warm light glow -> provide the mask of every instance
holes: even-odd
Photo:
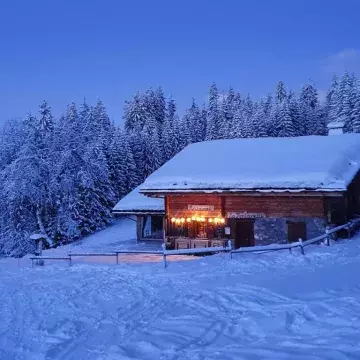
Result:
[[[214,220],[215,223],[218,223],[219,221],[218,217],[217,219],[216,217]]]
[[[196,221],[200,222],[202,220],[200,219],[202,218],[198,217],[197,216]]]
[[[180,219],[178,217],[176,220],[176,224],[180,224]]]
[[[207,220],[203,217],[201,217],[201,221],[204,222]]]
[[[213,221],[212,217],[211,219],[210,217],[208,220],[209,223],[212,223]]]
[[[172,217],[171,220],[171,221],[173,224],[176,220],[176,218]]]
[[[193,216],[191,219],[193,221],[197,220],[195,219],[197,218]]]
[[[182,224],[183,223],[185,222],[185,218],[181,218],[180,220]]]
[[[221,218],[220,221],[223,225],[225,223],[225,219],[223,218]]]
[[[186,220],[187,222],[191,222],[191,218],[187,218]]]

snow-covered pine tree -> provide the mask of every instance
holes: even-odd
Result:
[[[352,110],[351,117],[352,131],[356,133],[360,133],[360,84],[358,80],[356,86],[354,86],[354,105]]]
[[[336,121],[344,122],[344,132],[351,132],[352,125],[351,122],[351,116],[353,105],[353,88],[354,84],[353,77],[348,74],[350,73],[345,72],[342,77],[339,86],[339,90],[337,100],[337,117]]]
[[[137,132],[133,131],[127,133],[127,138],[128,136],[129,143],[136,166],[137,173],[137,177],[140,181],[140,183],[144,181],[145,179],[145,173],[144,169],[145,155],[144,157],[145,151],[145,145],[144,143],[145,141],[143,132]]]
[[[233,88],[231,86],[229,90],[224,98],[220,106],[220,113],[219,134],[219,138],[225,139],[230,137],[230,133],[236,108],[236,100],[237,102],[236,94]]]
[[[332,81],[329,89],[326,94],[326,97],[324,107],[324,113],[326,117],[326,123],[329,123],[337,120],[337,109],[339,93],[339,88],[338,79],[336,75],[332,76]]]
[[[279,81],[277,85],[276,92],[275,100],[277,104],[281,104],[287,97],[287,94],[284,83],[283,81]]]
[[[282,100],[282,101],[279,105],[279,110],[277,122],[277,133],[279,137],[292,137],[296,135],[295,129],[292,117],[291,116],[290,106],[290,102],[288,98],[286,98]]]
[[[117,128],[110,146],[111,152],[109,162],[109,167],[110,179],[117,199],[120,199],[141,183],[141,179],[139,178],[134,159],[127,134]]]
[[[157,123],[158,131],[159,135],[162,134],[162,127],[163,127],[166,115],[166,103],[164,93],[162,87],[159,87],[155,90],[154,95],[154,103],[153,107],[155,112],[154,115]]]
[[[164,125],[162,129],[162,133],[161,140],[162,138],[163,157],[163,161],[165,162],[172,158],[176,153],[177,149],[176,142],[177,140],[175,136],[175,126],[176,106],[175,102],[171,97],[168,101],[166,111]]]
[[[200,120],[198,123],[198,129],[199,141],[205,141],[206,135],[207,117],[207,113],[206,106],[204,103],[201,110],[200,119]]]
[[[207,115],[207,129],[206,140],[214,140],[218,138],[219,124],[219,95],[217,87],[215,83],[213,83],[210,88],[209,95],[209,101]]]
[[[146,117],[147,111],[144,96],[138,92],[133,95],[133,97],[131,100],[125,102],[124,113],[123,117],[125,129],[127,132],[134,131],[141,131],[144,125]]]
[[[162,157],[158,132],[157,122],[155,118],[152,117],[147,120],[142,132],[144,141],[144,178],[146,178],[159,168],[163,162]]]
[[[53,117],[51,113],[51,108],[45,100],[40,104],[39,114],[40,114],[39,120],[38,118],[37,130],[41,132],[46,134],[50,133],[53,129],[54,125],[54,122]]]
[[[301,136],[303,135],[303,131],[301,121],[299,106],[298,100],[295,94],[291,89],[289,92],[288,100],[288,104],[294,130],[294,135],[292,136]]]
[[[299,104],[301,120],[304,135],[313,135],[323,131],[323,129],[318,129],[322,126],[319,117],[318,100],[318,96],[317,91],[311,82],[305,85],[304,85],[301,91],[299,100]]]
[[[261,102],[256,106],[252,116],[251,122],[252,124],[252,136],[255,137],[267,137],[268,131],[267,127],[267,122],[265,110],[265,104],[263,101],[259,101]]]
[[[192,104],[190,108],[186,110],[185,115],[183,120],[186,125],[187,129],[184,128],[185,134],[186,135],[188,139],[188,143],[193,143],[198,142],[202,140],[202,131],[203,131],[201,123],[202,122],[201,113],[197,104],[196,103],[194,97],[192,100]]]

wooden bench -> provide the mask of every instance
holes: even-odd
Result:
[[[191,245],[191,243],[190,239],[176,239],[175,242],[175,249],[179,250],[182,249],[189,249]]]
[[[225,240],[211,240],[210,242],[210,246],[213,247],[225,247]]]
[[[194,239],[192,240],[191,241],[191,248],[205,248],[209,247],[209,240],[201,239]]]

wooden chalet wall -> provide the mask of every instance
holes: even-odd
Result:
[[[225,196],[225,213],[230,212],[240,212],[259,213],[263,214],[267,217],[324,217],[323,198],[319,197],[299,196],[268,196]]]
[[[209,194],[197,194],[193,195],[166,195],[166,212],[169,217],[192,217],[196,212],[199,216],[210,217],[222,217],[222,200],[220,196]],[[196,211],[188,209],[188,205],[207,205],[214,206],[214,211]]]
[[[320,196],[301,196],[297,195],[291,196],[276,196],[272,195],[254,196],[228,195],[198,194],[185,194],[183,195],[167,195],[166,210],[168,217],[189,217],[194,216],[195,212],[198,216],[211,217],[216,217],[225,216],[229,212],[240,212],[259,213],[263,214],[267,217],[324,217],[324,198]],[[188,205],[210,205],[214,206],[214,211],[200,211],[188,210]]]

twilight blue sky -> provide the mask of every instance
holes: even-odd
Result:
[[[276,82],[282,79],[287,86],[297,90],[311,77],[319,89],[325,89],[332,72],[340,72],[347,68],[351,71],[360,71],[360,0],[352,0],[175,0],[0,0],[0,122],[7,118],[24,116],[29,111],[36,112],[38,104],[45,98],[49,101],[55,115],[59,115],[70,101],[81,102],[84,97],[94,103],[99,96],[104,102],[112,119],[121,121],[123,104],[136,90],[144,90],[150,85],[162,85],[166,95],[172,94],[178,103],[180,111],[190,104],[193,95],[200,104],[204,102],[210,83],[215,81],[223,91],[231,85],[245,94],[250,93],[255,99],[272,91]]]

